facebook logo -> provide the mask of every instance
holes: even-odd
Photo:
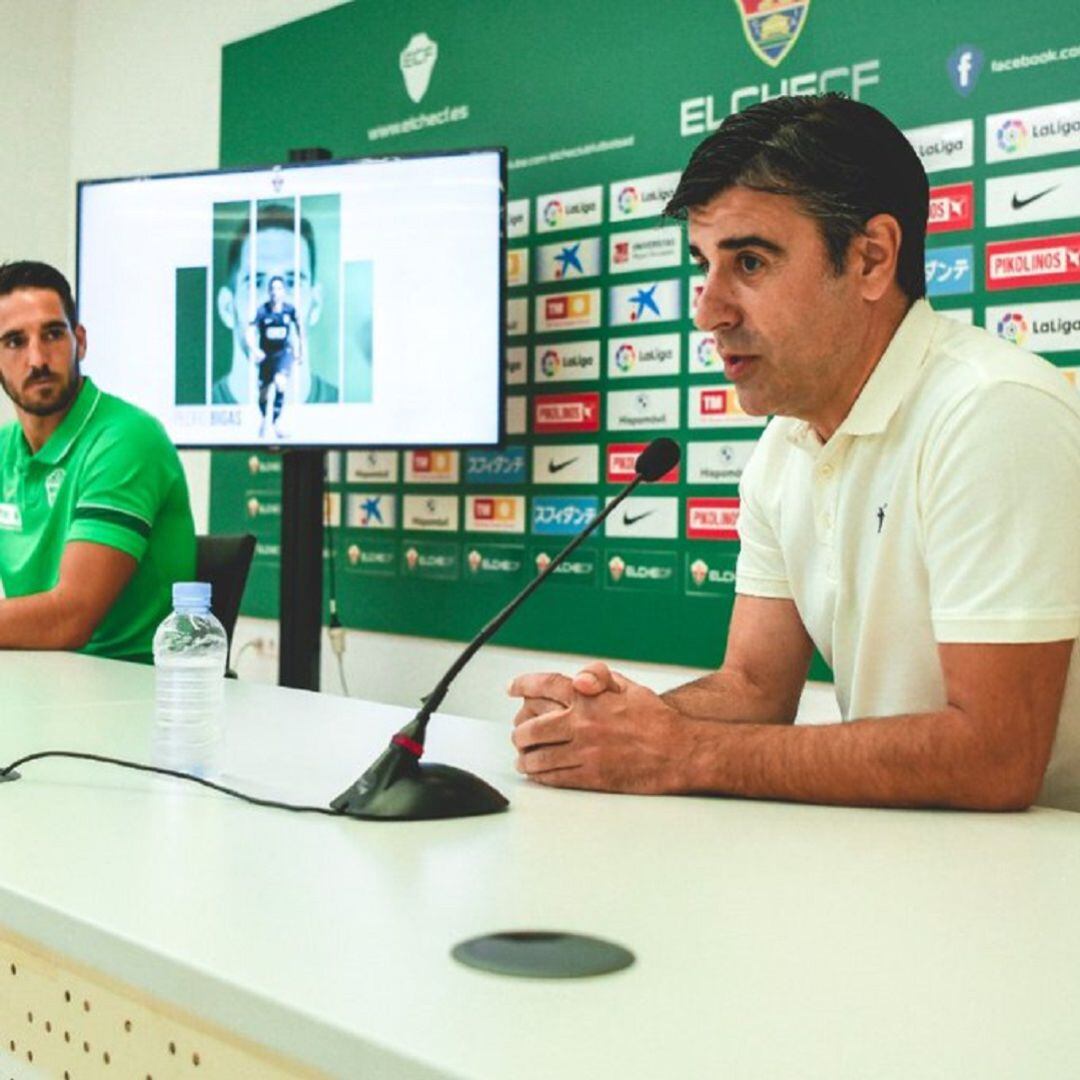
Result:
[[[974,45],[959,45],[947,59],[947,68],[954,90],[962,96],[967,97],[973,90],[984,63],[984,53]]]

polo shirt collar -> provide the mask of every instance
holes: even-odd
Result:
[[[62,461],[94,412],[102,393],[89,377],[84,376],[79,392],[73,404],[59,426],[31,460],[48,465],[56,465]]]

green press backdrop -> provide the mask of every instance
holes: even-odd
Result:
[[[1080,352],[1080,6],[1045,1],[995,6],[972,0],[866,3],[853,0],[687,0],[574,3],[563,0],[415,0],[390,7],[361,0],[224,48],[220,164],[229,167],[283,162],[292,148],[323,146],[341,158],[505,144],[509,158],[507,441],[501,450],[328,454],[339,610],[346,626],[431,637],[467,638],[567,540],[565,534],[614,493],[635,447],[662,433],[677,439],[685,455],[676,481],[645,491],[498,635],[503,644],[708,667],[721,660],[733,595],[738,474],[762,427],[739,413],[709,339],[695,332],[691,319],[696,277],[681,230],[657,216],[675,176],[698,141],[728,113],[777,94],[840,90],[880,108],[904,129],[923,157],[933,190],[927,265],[932,304],[1041,352],[1073,376]],[[256,532],[259,542],[245,603],[246,615],[276,617],[279,564],[280,457],[237,452],[213,454],[211,530]],[[415,318],[424,319],[424,295],[416,296]]]

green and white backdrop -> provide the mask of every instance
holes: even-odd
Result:
[[[678,477],[632,500],[498,636],[503,644],[699,666],[720,661],[733,597],[739,474],[762,426],[740,412],[708,337],[695,332],[691,319],[697,280],[681,229],[658,215],[691,149],[730,112],[779,94],[839,90],[884,110],[919,150],[933,188],[927,271],[933,306],[1040,351],[1074,378],[1080,354],[1080,6],[1047,0],[997,6],[974,0],[865,3],[854,0],[597,0],[416,0],[389,6],[359,1],[224,48],[220,164],[227,167],[284,162],[291,147],[325,146],[340,158],[503,144],[509,148],[507,442],[500,450],[365,451],[328,454],[340,615],[347,627],[444,638],[467,638],[622,484],[636,448],[659,433],[676,438],[684,453]],[[276,616],[279,565],[280,457],[223,451],[212,456],[211,530],[253,530],[259,543],[243,610],[252,616]],[[425,318],[424,294],[415,297],[415,319]]]

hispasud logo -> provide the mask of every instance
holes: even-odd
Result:
[[[1064,235],[989,243],[986,248],[986,285],[991,290],[1029,286],[1059,285],[1080,283],[1080,234]]]
[[[691,498],[687,500],[687,535],[688,539],[738,540],[737,524],[739,512],[739,499],[734,497],[720,497],[718,498]]]
[[[742,21],[745,36],[750,47],[761,60],[773,67],[779,65],[792,49],[806,22],[810,0],[734,0]]]
[[[576,394],[558,394],[537,396],[533,400],[534,411],[533,432],[541,434],[599,430],[600,396],[596,391]]]
[[[637,475],[635,467],[637,459],[647,444],[643,443],[621,444],[608,444],[607,450],[606,477],[608,483],[627,483],[633,481]],[[679,479],[680,470],[678,465],[660,478],[659,483],[676,483]]]
[[[970,229],[974,226],[974,191],[972,182],[958,183],[930,188],[929,214],[927,232],[934,233]]]

